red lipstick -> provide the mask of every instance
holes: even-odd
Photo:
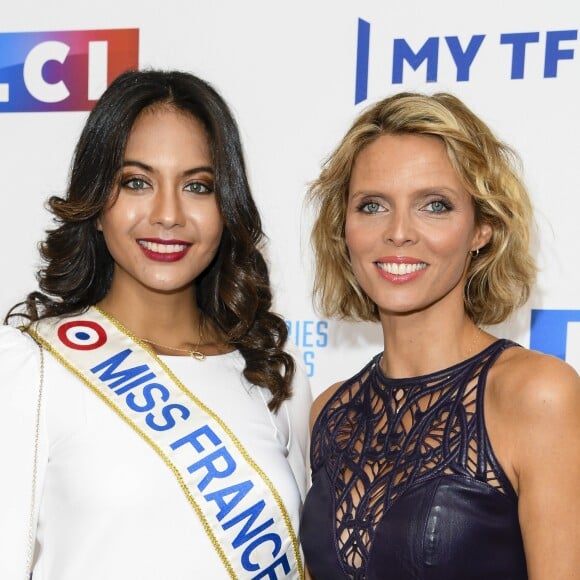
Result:
[[[140,248],[146,257],[154,261],[161,262],[175,262],[181,260],[187,253],[192,244],[181,240],[167,240],[155,238],[142,238],[137,241]]]

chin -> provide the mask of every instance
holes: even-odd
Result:
[[[144,284],[145,287],[152,292],[166,295],[177,294],[182,292],[192,287],[193,282],[189,281],[185,283],[181,283],[171,280],[173,281],[156,281],[150,284]]]
[[[418,313],[427,311],[431,305],[427,305],[414,303],[406,303],[400,304],[378,304],[379,314],[387,316],[402,316],[413,315]]]

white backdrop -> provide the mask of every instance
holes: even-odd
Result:
[[[296,0],[292,2],[168,1],[154,5],[141,2],[103,0],[89,9],[85,3],[62,0],[50,3],[12,3],[4,7],[0,28],[0,44],[8,33],[42,32],[44,41],[57,31],[139,29],[139,66],[185,69],[207,79],[222,93],[236,114],[242,133],[252,186],[270,239],[268,249],[277,310],[287,318],[293,339],[302,351],[315,393],[334,381],[348,377],[382,347],[379,325],[356,325],[323,320],[313,311],[310,298],[311,266],[308,238],[310,217],[303,203],[305,189],[357,113],[372,101],[401,90],[449,91],[458,95],[520,154],[537,213],[536,253],[541,270],[537,288],[528,304],[508,323],[492,331],[558,355],[580,369],[580,271],[577,257],[580,180],[580,106],[580,3],[562,0],[534,5],[528,1],[465,3],[458,0],[388,2],[377,0],[343,3]],[[43,205],[48,196],[64,192],[73,148],[87,113],[75,111],[49,112],[5,112],[0,102],[0,189],[2,201],[0,311],[4,312],[35,286],[34,272],[38,266],[36,245],[51,220]],[[0,50],[0,101],[9,69],[19,64]],[[412,54],[426,57],[411,67]],[[354,103],[358,79],[360,103]],[[537,323],[531,329],[532,312]]]

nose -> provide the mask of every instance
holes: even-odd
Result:
[[[177,226],[183,226],[185,222],[185,217],[183,206],[183,200],[181,199],[180,192],[169,186],[163,186],[158,189],[153,196],[150,214],[150,222],[153,224],[159,224],[168,230]]]
[[[412,217],[409,212],[393,210],[386,221],[386,225],[384,235],[384,239],[386,243],[399,247],[412,244],[416,242],[416,232]]]

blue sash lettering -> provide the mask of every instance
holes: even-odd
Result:
[[[233,547],[238,548],[252,538],[272,525],[275,522],[271,518],[253,530],[250,529],[252,525],[258,518],[265,506],[265,502],[262,499],[255,504],[222,525],[223,529],[228,529],[247,518],[250,520],[244,524],[242,529],[233,541]]]
[[[242,482],[205,495],[204,498],[208,501],[214,501],[219,508],[220,506],[220,511],[217,515],[217,519],[221,521],[224,517],[228,515],[233,508],[241,501],[254,486],[251,481],[244,481]],[[234,497],[230,500],[225,502],[225,498],[233,495]]]
[[[108,386],[113,389],[117,386],[136,376],[151,369],[146,365],[141,365],[137,367],[127,369],[117,372],[112,372],[112,369],[116,370],[119,365],[132,353],[131,349],[127,349],[122,351],[92,368],[91,370],[95,375],[99,371],[104,370],[100,377],[101,381],[106,382],[112,379],[119,379]]]
[[[251,480],[239,480],[236,461],[218,435],[206,424],[171,443],[169,447],[174,452],[187,453],[186,444],[193,455],[187,471],[192,474],[199,472],[202,477],[196,485],[200,491],[208,491],[202,497],[209,504],[213,503],[219,510],[215,516],[223,530],[241,526],[231,546],[236,550],[242,550],[240,558],[243,568],[251,572],[260,572],[252,580],[258,580],[263,578],[274,579],[285,576],[292,571],[286,553],[279,556],[283,543],[280,535],[269,530],[274,523],[272,518],[260,521],[265,505],[263,498],[252,505],[245,505],[248,493],[255,487]],[[156,375],[146,363],[124,369],[120,366],[127,363],[133,350],[125,349],[91,368],[91,372],[120,398],[123,403],[134,412],[145,413],[145,423],[154,431],[168,431],[174,428],[178,419],[186,420],[192,412],[185,405],[170,402],[172,391],[159,382]],[[252,557],[256,549],[267,543],[272,544],[272,561],[266,565],[257,563]],[[278,577],[276,569],[284,575]]]
[[[253,571],[259,570],[260,566],[252,562],[250,558],[252,552],[257,546],[268,541],[274,543],[274,549],[271,556],[276,556],[280,550],[281,546],[281,540],[278,534],[269,533],[261,536],[252,542],[244,551],[242,557],[242,561],[244,568]]]

